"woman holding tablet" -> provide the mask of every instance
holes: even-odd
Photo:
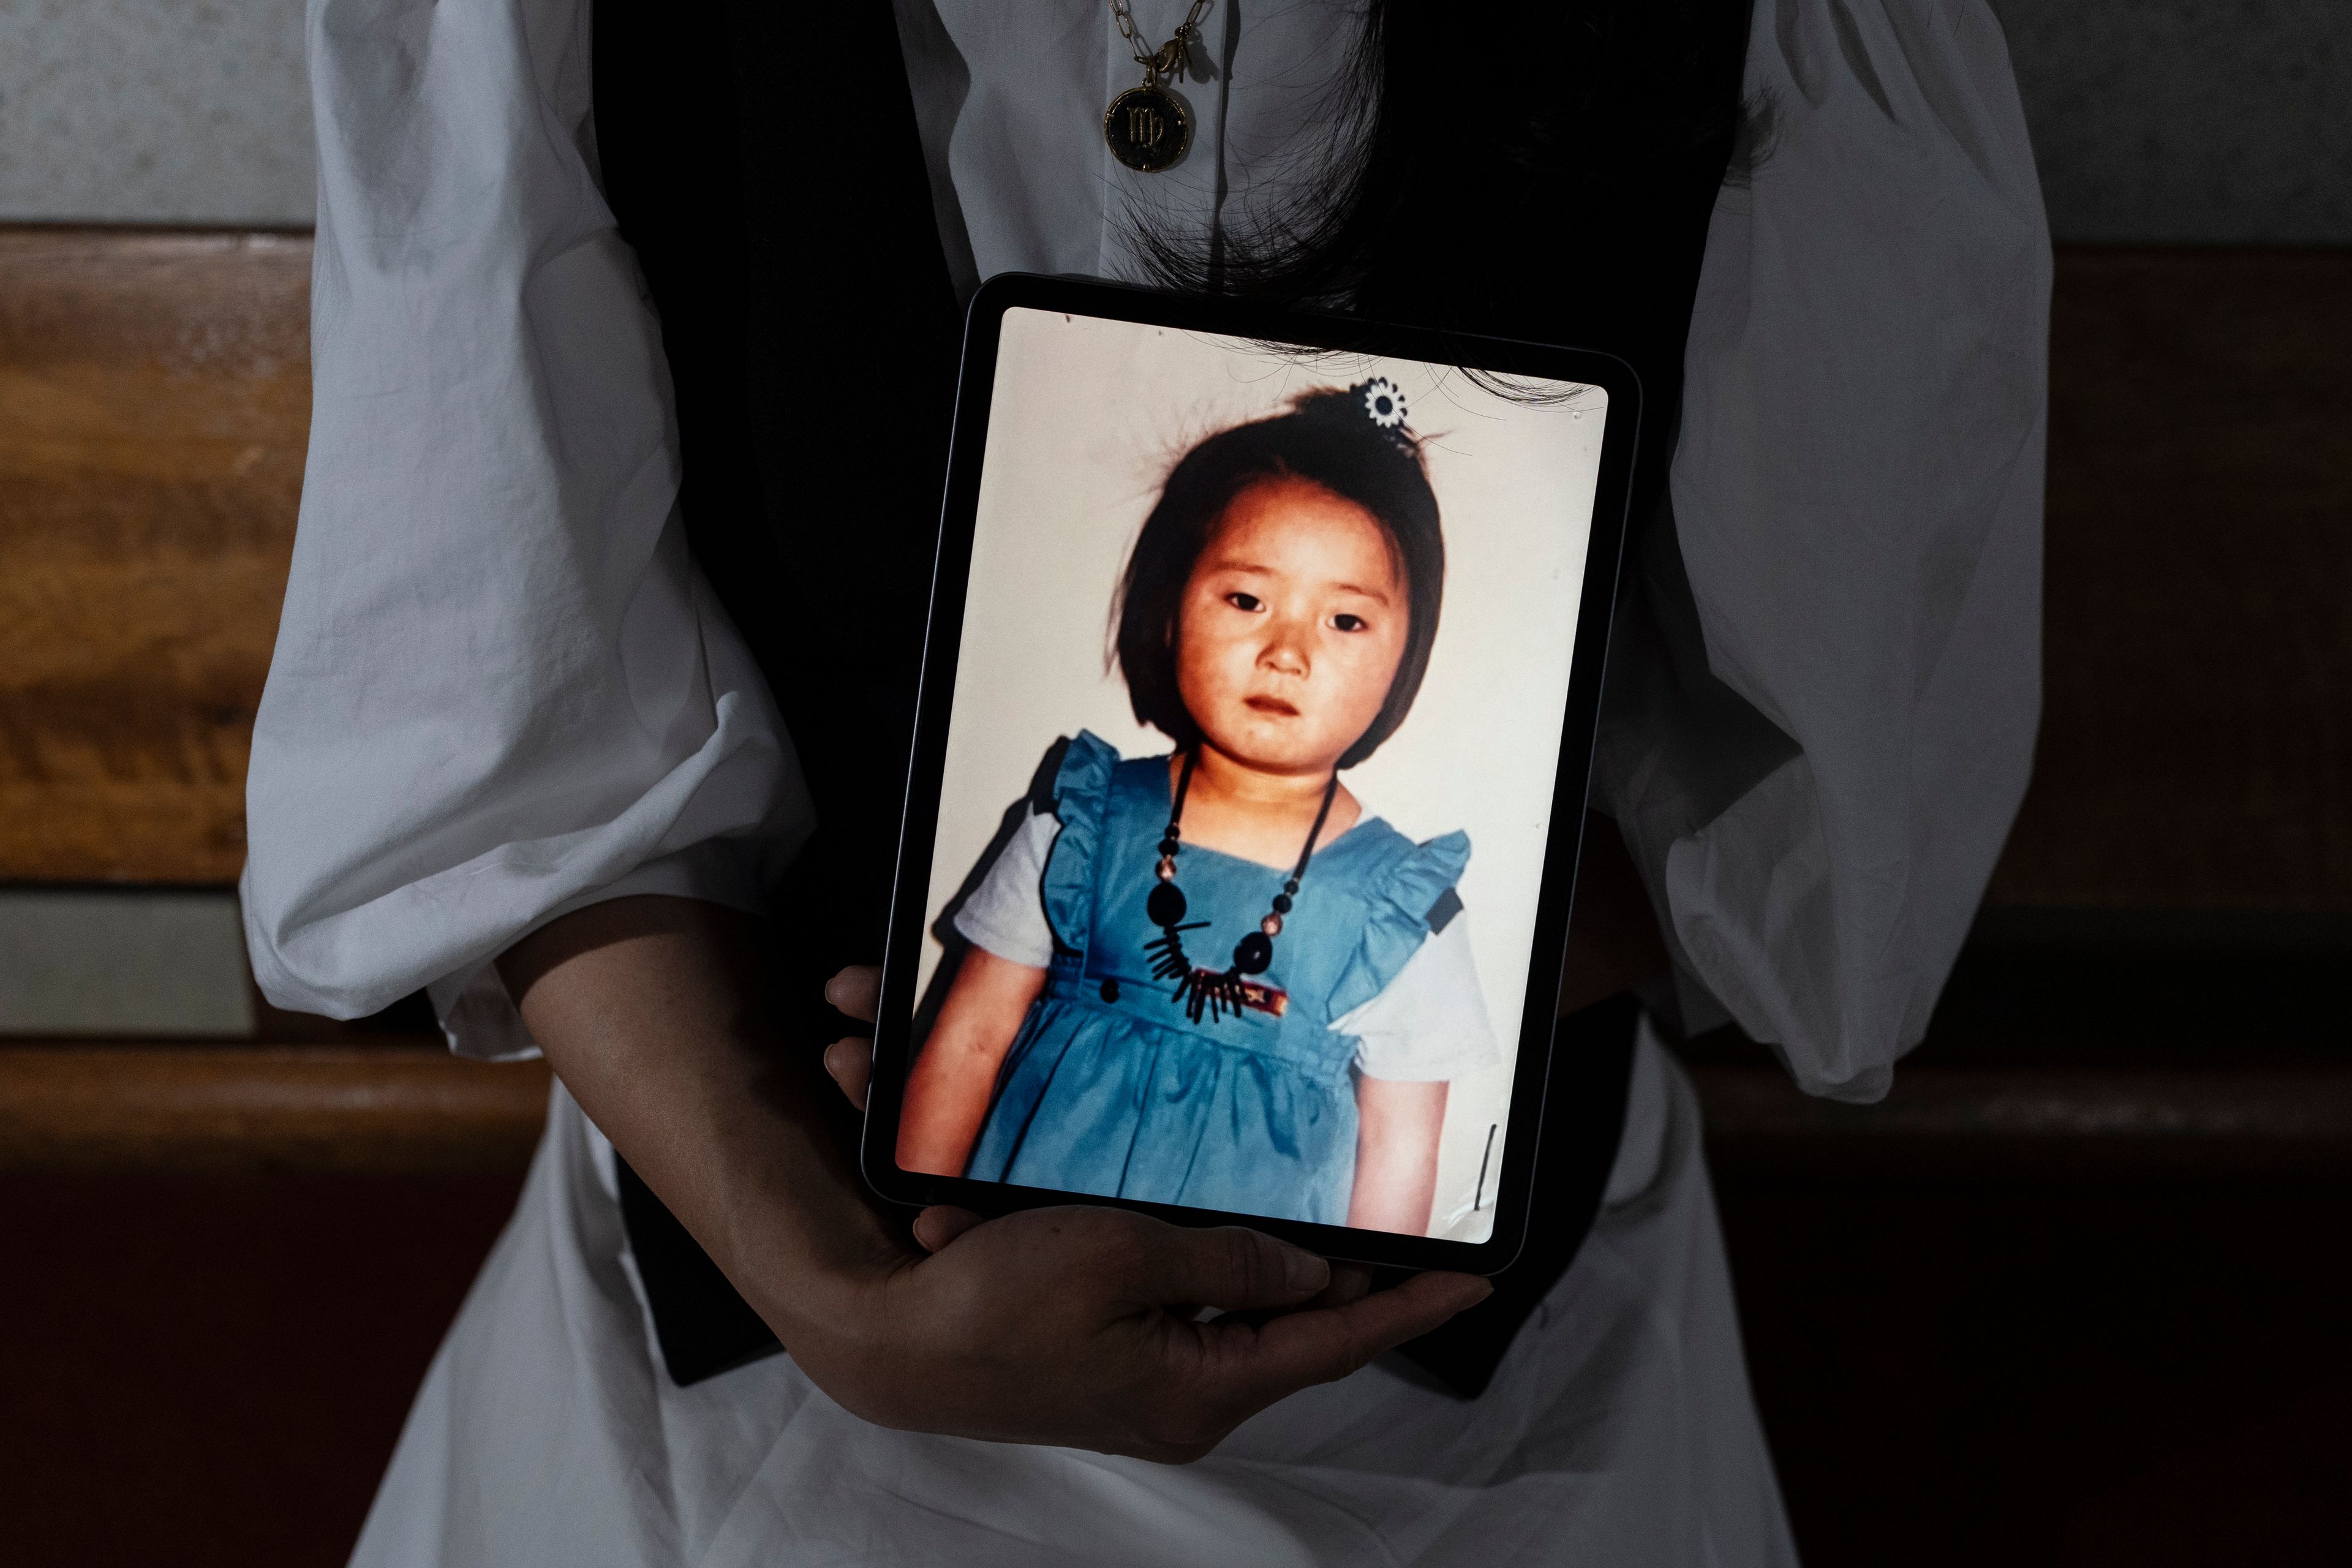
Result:
[[[560,1081],[523,1202],[429,1373],[358,1550],[361,1563],[883,1562],[1785,1563],[1793,1555],[1750,1403],[1688,1088],[1658,1040],[1734,1018],[1816,1092],[1872,1098],[1921,1031],[2022,788],[2034,727],[2046,235],[2000,31],[1981,0],[1502,6],[1466,19],[1418,5],[954,1],[646,16],[564,0],[320,2],[310,30],[321,159],[310,472],[279,644],[255,740],[246,910],[257,975],[275,1003],[349,1016],[429,986],[457,1049],[489,1058],[544,1050]],[[1641,372],[1647,408],[1596,779],[1597,818],[1566,992],[1598,1121],[1568,1127],[1528,1258],[1496,1281],[1428,1273],[1387,1289],[1248,1230],[1186,1230],[1108,1208],[921,1213],[909,1237],[863,1191],[822,1047],[845,1032],[816,990],[879,951],[956,362],[959,298],[1003,270],[1104,275],[1614,352]],[[871,975],[849,972],[830,996],[869,1012]]]

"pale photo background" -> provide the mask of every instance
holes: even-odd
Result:
[[[1123,681],[1106,665],[1111,611],[1121,567],[1170,467],[1200,438],[1278,410],[1301,393],[1385,374],[1404,391],[1440,504],[1448,561],[1444,608],[1428,672],[1410,716],[1372,758],[1343,775],[1366,809],[1419,842],[1458,829],[1470,835],[1474,854],[1460,886],[1482,984],[1506,1065],[1454,1082],[1449,1097],[1432,1234],[1475,1242],[1489,1235],[1547,834],[1607,397],[1599,387],[1572,388],[1561,401],[1519,402],[1483,389],[1454,368],[1355,355],[1301,360],[1234,339],[1020,309],[1006,315],[996,377],[926,917],[934,925],[1056,738],[1089,729],[1129,757],[1166,753],[1167,738],[1135,723]],[[918,984],[927,986],[943,950],[928,941]]]

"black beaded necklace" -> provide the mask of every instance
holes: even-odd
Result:
[[[1184,952],[1181,932],[1205,927],[1209,921],[1183,922],[1188,902],[1174,880],[1183,807],[1197,761],[1198,746],[1186,750],[1155,870],[1157,880],[1147,900],[1146,914],[1162,933],[1146,944],[1156,977],[1179,981],[1171,999],[1183,1006],[1191,1022],[1199,1023],[1205,1009],[1213,1022],[1228,1010],[1238,1016],[1244,1004],[1245,977],[1264,973],[1270,966],[1274,938],[1280,933],[1332,805],[1339,782],[1334,771],[1298,860],[1257,930],[1246,933],[1234,948],[1232,967],[1222,973],[1194,966]]]

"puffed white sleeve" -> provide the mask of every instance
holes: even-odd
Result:
[[[1668,517],[1643,536],[1606,701],[1599,780],[1663,915],[1686,1013],[1729,1018],[1775,1048],[1808,1091],[1864,1100],[1886,1091],[1894,1061],[1923,1034],[2025,788],[2039,716],[2040,575],[2050,243],[2004,38],[1984,0],[1758,0],[1746,71],[1750,101],[1769,104],[1769,131],[1753,178],[1726,185],[1711,222],[1693,323]]]
[[[249,854],[241,886],[249,950],[262,991],[278,1005],[350,1017],[428,986],[456,1049],[493,1058],[533,1050],[491,962],[521,935],[562,912],[625,893],[667,892],[751,909],[813,824],[796,762],[760,673],[689,558],[677,510],[679,458],[658,327],[594,174],[586,0],[311,0],[306,32],[320,161],[312,305],[313,414],[293,566],[247,773]]]

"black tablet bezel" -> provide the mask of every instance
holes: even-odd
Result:
[[[1569,923],[1642,405],[1639,381],[1630,363],[1605,353],[1059,278],[1003,273],[978,290],[968,315],[882,983],[861,1163],[866,1182],[886,1199],[912,1205],[953,1204],[985,1214],[1072,1202],[1121,1207],[1187,1226],[1244,1225],[1331,1258],[1380,1265],[1493,1273],[1507,1266],[1524,1246]],[[1491,1237],[1482,1243],[1416,1237],[903,1171],[895,1163],[940,792],[1002,322],[1006,310],[1022,308],[1096,317],[1339,353],[1385,355],[1520,377],[1597,384],[1609,395],[1554,797]]]

